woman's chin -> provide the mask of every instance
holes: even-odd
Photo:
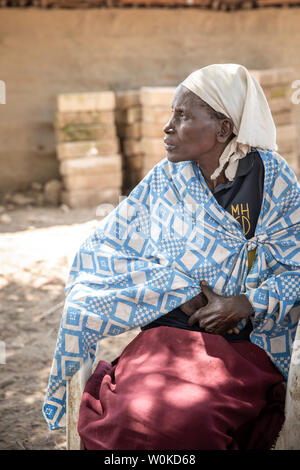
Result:
[[[171,151],[169,149],[167,152],[167,157],[169,161],[174,163],[179,162],[184,160],[181,155],[178,154],[175,149]]]

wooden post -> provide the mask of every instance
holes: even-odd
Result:
[[[66,425],[66,444],[67,450],[81,450],[82,446],[80,438],[77,431],[78,418],[79,414],[79,409],[81,401],[82,394],[86,383],[92,371],[92,363],[89,359],[82,367],[79,372],[76,373],[67,383],[67,399],[66,404],[67,408]]]
[[[300,323],[299,321],[294,342],[288,379],[286,396],[285,413],[285,421],[274,450],[300,450]]]

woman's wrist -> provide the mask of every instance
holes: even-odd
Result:
[[[249,300],[244,294],[239,294],[238,296],[240,301],[241,309],[241,313],[243,317],[243,318],[247,318],[254,314],[255,312],[250,301]]]

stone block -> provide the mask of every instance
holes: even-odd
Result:
[[[142,138],[140,142],[140,147],[142,152],[146,154],[152,155],[156,155],[161,158],[162,158],[166,155],[166,151],[164,143],[162,138]]]
[[[73,174],[64,176],[64,186],[67,190],[88,189],[93,189],[91,188],[99,189],[106,188],[104,189],[115,188],[120,188],[122,185],[122,171],[110,171],[112,172],[98,173],[93,172],[84,174]]]
[[[296,152],[291,152],[293,153],[286,153],[283,155],[282,156],[287,162],[289,166],[294,170],[292,171],[298,172],[299,168],[299,161],[298,156]]]
[[[263,90],[267,99],[267,100],[269,104],[271,100],[276,99],[288,99],[291,95],[292,90],[290,86],[287,86],[283,84],[284,85],[278,85],[270,87],[264,87],[264,89]]]
[[[119,151],[119,143],[117,139],[106,139],[95,141],[73,142],[61,143],[57,144],[57,156],[59,160],[73,159],[87,157],[97,156],[101,156],[117,154]]]
[[[61,196],[62,186],[62,182],[58,180],[54,179],[47,182],[44,187],[44,201],[48,203],[56,206],[59,204]]]
[[[127,156],[125,160],[125,171],[139,171],[141,170],[143,166],[144,156],[143,154],[136,154],[138,155]]]
[[[250,70],[251,74],[255,77],[262,87],[268,87],[280,84],[290,84],[294,79],[294,70],[290,68],[283,68],[281,69],[276,69],[254,70]]]
[[[269,101],[268,103],[270,107],[272,114],[289,111],[292,109],[292,103],[290,99],[286,97],[282,97],[284,98],[274,98],[270,100]]]
[[[173,98],[176,87],[142,87],[140,90],[140,101],[143,106],[151,107],[156,106],[165,106],[171,108]]]
[[[119,129],[119,134],[121,138],[132,139],[140,139],[142,136],[141,125],[140,121],[129,125],[125,125]]]
[[[283,125],[277,127],[277,139],[278,151],[284,158],[284,154],[288,153],[292,153],[296,151],[297,145],[298,136],[297,135],[297,129],[295,125]]]
[[[165,134],[164,135],[163,129],[163,125],[158,123],[135,122],[135,123],[123,127],[123,128],[120,132],[120,136],[129,139],[153,138],[163,138]]]
[[[140,154],[141,153],[141,149],[140,140],[132,139],[125,139],[123,142],[124,154],[127,156]]]
[[[126,121],[128,124],[132,124],[136,122],[140,122],[142,119],[142,110],[141,106],[137,105],[139,106],[134,106],[127,109],[126,112]]]
[[[57,110],[60,112],[67,112],[90,111],[99,111],[110,110],[115,109],[116,102],[115,93],[111,91],[104,91],[100,92],[73,93],[61,94],[57,96]]]
[[[56,130],[56,137],[58,142],[88,141],[95,140],[105,139],[107,140],[116,138],[116,129],[114,125],[104,124],[97,123],[99,124],[71,124],[67,125],[62,128]]]
[[[126,109],[130,107],[136,106],[140,104],[140,91],[138,90],[127,90],[129,91],[118,92],[116,95],[116,107],[119,109]]]
[[[132,170],[132,171],[127,173],[126,175],[126,179],[124,181],[124,188],[127,193],[127,190],[131,190],[140,182],[143,177],[143,171],[141,170]]]
[[[163,128],[164,126],[160,123],[142,122],[141,125],[141,136],[144,138],[159,138],[163,139],[165,135]]]
[[[146,123],[158,123],[163,125],[167,123],[171,117],[172,116],[172,112],[170,107],[169,106],[165,107],[160,106],[156,107],[147,107],[149,106],[141,108],[141,111],[142,115],[141,120]]]
[[[161,157],[149,155],[144,155],[143,166],[143,170],[144,174],[149,172],[148,171],[150,170],[165,157]]]
[[[81,158],[65,160],[60,164],[60,171],[63,176],[78,175],[102,174],[105,178],[105,174],[114,172],[119,173],[122,169],[122,160],[120,155],[110,155],[112,156],[98,157]]]
[[[278,126],[291,124],[293,123],[293,119],[292,110],[287,110],[289,111],[285,111],[278,113],[273,114],[273,117],[275,125]]]
[[[90,189],[81,189],[69,191],[62,191],[62,202],[68,206],[72,208],[95,207],[103,203],[108,203],[116,205],[120,203],[121,189],[109,189],[94,188]]]
[[[115,112],[112,110],[108,110],[106,111],[91,111],[69,112],[57,112],[55,115],[55,127],[58,129],[64,128],[65,126],[75,124],[104,124],[115,125]]]
[[[141,108],[139,105],[131,107],[124,109],[117,109],[116,112],[116,121],[119,126],[125,126],[127,125],[136,123],[141,121]]]
[[[126,110],[124,109],[117,108],[115,111],[115,119],[117,127],[126,125],[127,121],[127,117]]]

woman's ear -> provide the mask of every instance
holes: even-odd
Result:
[[[227,119],[224,119],[220,121],[220,129],[218,133],[217,134],[217,138],[218,142],[223,143],[229,142],[231,139],[233,132],[233,124],[231,120]]]

